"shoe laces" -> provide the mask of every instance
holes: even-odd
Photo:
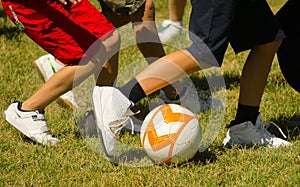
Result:
[[[134,134],[134,124],[130,116],[132,116],[139,113],[140,111],[135,112],[131,111],[131,109],[134,105],[132,102],[131,105],[124,114],[123,116],[115,120],[110,122],[108,125],[111,130],[115,135],[119,135],[121,131],[126,125],[129,122],[131,126],[131,133]]]
[[[132,132],[130,133],[134,134],[134,125],[132,119],[128,116],[124,116],[126,117],[122,117],[113,121],[109,123],[109,127],[115,135],[119,135],[121,131],[123,128],[124,127],[125,127],[128,122],[132,125],[131,126]]]
[[[271,125],[275,126],[279,131],[284,138],[286,139],[287,137],[283,132],[279,126],[275,123],[271,121],[265,121],[267,122],[262,122],[257,125],[256,127],[262,132],[265,137],[266,134],[266,137],[275,137],[275,135],[274,135],[267,130],[270,126]]]

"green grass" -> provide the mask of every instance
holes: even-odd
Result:
[[[91,149],[82,137],[74,121],[73,112],[53,102],[46,110],[46,115],[51,132],[62,141],[60,146],[54,147],[42,146],[33,142],[17,131],[2,118],[0,118],[0,186],[300,186],[300,147],[299,130],[284,129],[289,135],[288,139],[293,144],[290,148],[268,149],[263,147],[255,148],[243,148],[223,149],[221,144],[226,132],[226,128],[222,128],[213,144],[206,152],[201,155],[199,160],[179,165],[167,165],[143,167],[137,167],[115,166],[102,157]],[[5,110],[14,99],[25,100],[43,84],[35,70],[32,62],[45,52],[23,34],[17,31],[7,18],[2,9],[0,9],[0,106],[1,112]],[[277,60],[275,58],[262,101],[261,108],[264,121],[271,120],[284,127],[289,119],[300,112],[299,107],[300,100],[299,93],[295,92],[286,82],[280,71]],[[229,47],[222,69],[225,78],[227,90],[227,107],[223,127],[233,119],[236,111],[237,99],[239,92],[239,80],[242,67],[248,51],[235,56]],[[121,62],[126,63],[141,58],[135,47],[122,51]],[[159,21],[168,17],[166,9],[166,3],[156,0],[156,16]],[[281,0],[268,0],[275,13],[285,1]],[[121,140],[125,142],[138,140],[138,136],[133,137],[126,134]],[[190,10],[190,3],[188,5],[184,19],[185,27],[188,23],[188,14]]]

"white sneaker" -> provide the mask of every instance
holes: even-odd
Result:
[[[77,121],[76,122],[77,126],[78,125],[80,131],[84,137],[93,137],[94,135],[98,135],[97,132],[97,126],[95,118],[94,111],[92,110],[88,110],[90,111],[86,111],[85,115],[80,119]],[[129,123],[128,122],[124,128],[123,128],[121,132],[130,132],[131,134],[140,133],[142,123],[134,122],[133,120],[133,124]]]
[[[44,110],[26,111],[20,109],[22,104],[22,103],[17,101],[13,103],[4,111],[3,116],[6,121],[7,121],[25,135],[31,139],[37,142],[45,145],[46,144],[54,145],[58,143],[59,141],[58,139],[53,137],[50,133],[50,131],[47,125],[46,120],[44,116]]]
[[[101,87],[95,86],[93,90],[93,104],[96,121],[97,125],[101,131],[99,134],[102,141],[103,146],[105,154],[110,158],[115,155],[116,147],[116,140],[121,130],[127,123],[131,123],[133,125],[131,118],[128,116],[135,115],[130,109],[134,104],[126,97],[116,88],[103,86]]]
[[[57,63],[54,56],[50,54],[48,54],[42,56],[34,62],[35,65],[37,70],[38,70],[39,75],[44,82],[47,82],[53,75],[55,73],[65,66],[64,65]],[[58,102],[63,103],[64,103],[69,107],[73,109],[78,108],[78,105],[75,99],[72,91],[69,91],[62,95],[61,95],[58,101]]]
[[[223,142],[223,146],[231,148],[230,147],[233,145],[251,146],[254,145],[270,147],[275,148],[282,146],[289,146],[292,144],[291,143],[282,139],[277,137],[266,130],[263,123],[261,121],[261,115],[259,114],[257,118],[255,126],[249,121],[230,127]],[[286,137],[281,130],[275,123],[271,122],[270,123],[270,124],[275,125],[279,130],[285,138],[287,138]]]
[[[185,86],[182,91],[183,93],[179,95],[180,99],[174,100],[168,99],[163,90],[160,91],[160,97],[164,102],[169,104],[171,103],[180,104],[184,106],[193,112],[198,114],[201,112],[205,112],[211,108],[221,107],[224,108],[225,106],[224,102],[220,100],[208,97],[204,97],[201,95],[208,95],[207,93],[203,93],[206,91],[200,90],[196,90],[194,87],[190,86]]]
[[[182,29],[182,21],[174,21],[176,22],[169,20],[164,20],[162,23],[161,28],[158,33],[160,39],[162,43],[166,43],[171,41],[171,40],[177,36],[181,35]]]

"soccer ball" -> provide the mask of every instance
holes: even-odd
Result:
[[[192,112],[186,108],[180,105],[174,104],[166,104],[157,107],[152,110],[146,117],[142,124],[140,134],[140,138],[142,146],[147,154],[151,159],[157,163],[174,163],[178,164],[187,161],[193,157],[199,149],[201,141],[202,135],[201,127],[198,120]]]

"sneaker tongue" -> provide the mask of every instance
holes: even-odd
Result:
[[[259,113],[256,120],[256,124],[260,124],[261,122],[261,114]],[[256,125],[255,124],[255,126],[256,126]]]

